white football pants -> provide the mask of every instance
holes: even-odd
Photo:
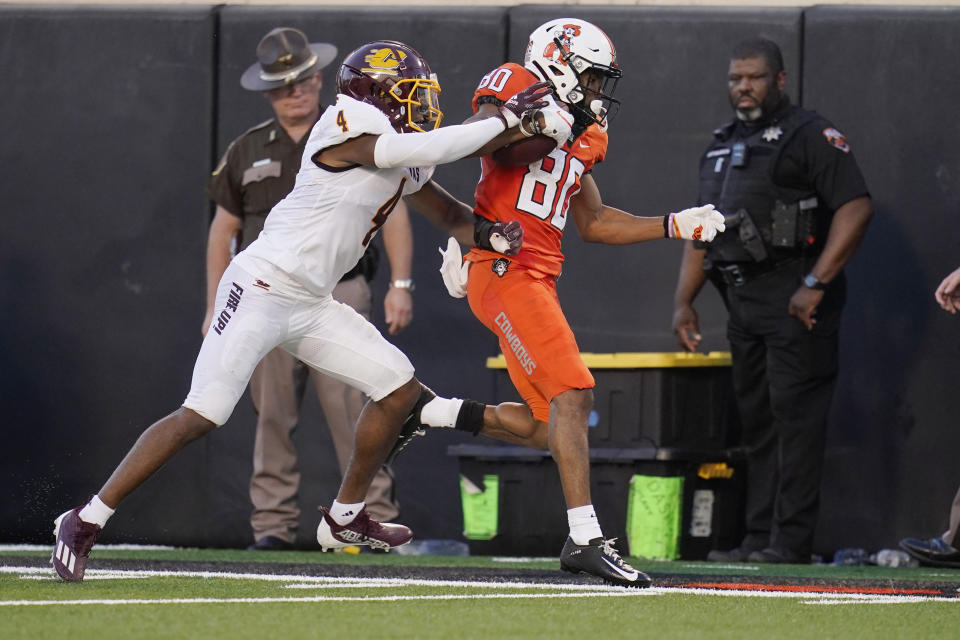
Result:
[[[279,346],[312,368],[357,388],[376,402],[413,378],[414,369],[408,358],[396,347],[387,341],[374,326],[350,307],[335,301],[330,294],[320,298],[289,281],[280,282],[268,275],[257,276],[247,272],[233,261],[227,268],[218,286],[215,307],[218,311],[205,337],[195,364],[190,392],[183,404],[218,425],[226,422],[242,394],[258,362],[273,348]]]

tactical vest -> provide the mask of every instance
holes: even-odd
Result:
[[[822,229],[824,212],[819,211],[816,195],[812,188],[801,190],[775,185],[772,175],[782,152],[799,128],[818,116],[813,112],[790,106],[782,116],[746,136],[739,134],[736,121],[714,131],[715,140],[702,158],[700,168],[700,195],[703,203],[712,203],[725,215],[727,230],[706,246],[708,260],[712,262],[760,262],[771,264],[820,251],[825,234]]]

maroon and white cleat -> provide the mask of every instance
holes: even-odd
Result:
[[[385,550],[408,543],[412,538],[412,532],[407,526],[391,523],[381,523],[370,519],[365,507],[356,515],[353,521],[345,525],[340,525],[331,517],[328,508],[320,507],[322,518],[317,530],[317,540],[323,551],[355,545],[365,545],[377,550]]]
[[[83,580],[89,554],[101,530],[100,526],[82,521],[79,517],[80,506],[62,514],[55,520],[54,534],[56,541],[51,561],[57,573],[62,580],[69,582],[79,582]]]

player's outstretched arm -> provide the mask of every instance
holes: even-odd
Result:
[[[499,118],[486,118],[472,122],[423,132],[371,135],[363,135],[324,150],[317,156],[320,161],[331,166],[340,167],[356,164],[381,168],[410,167],[427,167],[450,163],[474,153],[490,140],[507,131],[509,135],[504,138],[505,143],[525,137],[518,126],[526,113],[547,105],[542,96],[550,90],[540,82],[520,92],[498,110]]]
[[[599,190],[592,176],[586,175],[581,178],[581,190],[571,200],[570,211],[581,236],[585,241],[619,245],[637,243],[664,237],[662,217],[640,217],[603,204]]]
[[[491,118],[479,122],[445,127],[427,132],[419,132],[375,135],[365,134],[324,150],[318,154],[317,159],[328,166],[337,167],[359,165],[381,168],[406,167],[428,167],[452,162],[467,156],[505,129],[502,119]]]
[[[517,126],[508,129],[471,154],[472,157],[479,157],[490,154],[514,142],[539,134],[553,139],[557,146],[562,146],[571,133],[573,118],[564,106],[547,94],[544,98],[540,107],[522,113]],[[504,110],[510,105],[509,101],[502,108],[490,103],[481,104],[476,114],[464,122],[467,123],[502,115]]]
[[[717,233],[724,231],[723,216],[710,205],[696,207],[658,217],[640,217],[603,204],[599,191],[591,175],[585,175],[581,180],[581,190],[571,201],[570,210],[581,236],[585,241],[619,245],[636,243],[665,237],[711,241]]]
[[[470,157],[480,157],[491,153],[509,144],[525,137],[518,126],[504,131],[486,143],[470,155]],[[500,108],[494,104],[490,103],[484,103],[479,106],[477,113],[464,121],[464,124],[480,121],[485,119],[498,117],[500,113]]]

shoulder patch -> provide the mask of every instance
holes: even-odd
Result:
[[[850,153],[850,147],[844,134],[835,128],[831,127],[823,129],[822,133],[828,143],[844,153]]]

